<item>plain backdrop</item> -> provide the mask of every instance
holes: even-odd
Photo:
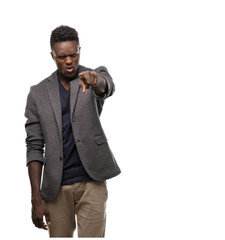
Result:
[[[101,120],[112,150],[122,171],[121,175],[108,181],[109,198],[107,205],[107,224],[106,239],[143,239],[160,240],[171,239],[176,240],[225,239],[225,195],[224,191],[225,181],[225,115],[224,111],[225,99],[225,13],[224,1],[210,0],[161,0],[117,1],[101,0],[63,1],[53,0],[38,1],[10,0],[0,2],[0,59],[1,73],[0,108],[0,134],[1,159],[0,190],[1,236],[5,239],[48,239],[47,231],[36,229],[31,220],[30,186],[26,165],[25,132],[24,127],[25,121],[24,112],[27,96],[30,86],[36,84],[51,74],[56,68],[50,56],[49,38],[52,30],[62,24],[76,28],[79,33],[81,46],[81,65],[93,68],[103,65],[107,67],[114,80],[116,87],[115,95],[105,102]]]

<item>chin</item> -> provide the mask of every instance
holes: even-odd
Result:
[[[64,78],[70,80],[72,80],[76,78],[76,73],[72,73],[74,72],[68,74],[68,73],[63,74]]]

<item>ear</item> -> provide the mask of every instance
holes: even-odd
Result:
[[[55,60],[52,52],[50,52],[51,55],[53,60]]]

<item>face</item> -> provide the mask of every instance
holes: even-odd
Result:
[[[75,41],[67,41],[63,42],[59,42],[54,44],[53,47],[51,54],[53,59],[55,62],[59,72],[59,78],[66,80],[71,80],[75,78],[78,69],[79,63],[80,53],[80,49],[79,44]]]

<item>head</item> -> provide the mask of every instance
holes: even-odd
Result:
[[[78,34],[76,30],[67,26],[63,26],[58,27],[52,31],[50,41],[51,51],[51,55],[56,64],[57,67],[59,72],[59,77],[64,79],[65,80],[70,80],[74,79],[77,73],[78,68],[79,64],[80,52],[79,41]]]

